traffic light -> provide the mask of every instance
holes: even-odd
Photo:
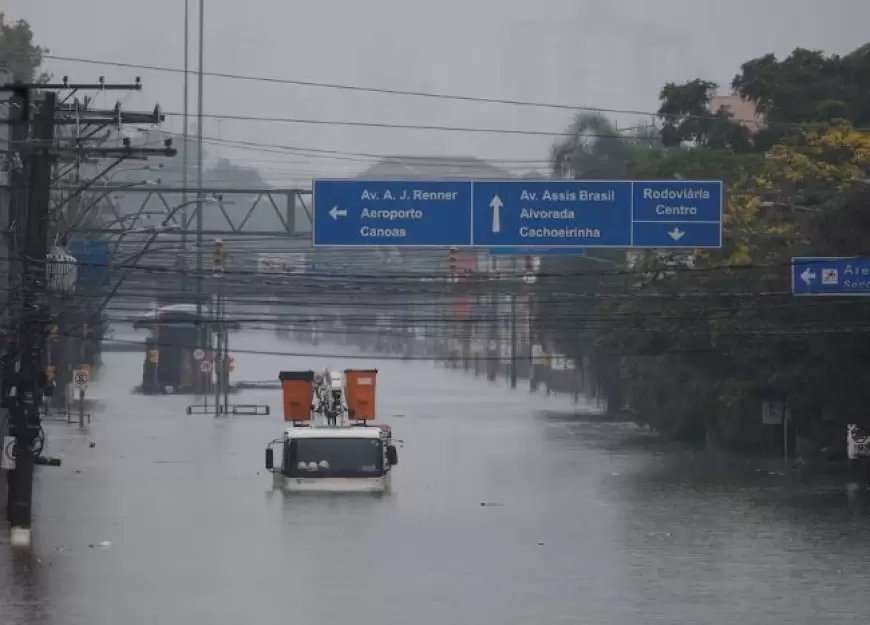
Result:
[[[215,273],[219,273],[223,271],[223,268],[225,257],[224,243],[223,243],[222,239],[216,239],[214,246],[214,269]]]
[[[448,273],[454,275],[457,273],[458,259],[458,248],[450,247],[448,250]]]

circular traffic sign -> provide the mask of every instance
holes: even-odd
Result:
[[[193,356],[195,360],[200,361],[204,358],[205,354],[204,350],[200,348],[196,348],[193,353]]]
[[[210,373],[212,370],[212,363],[207,361],[203,361],[200,365],[200,368],[201,372],[206,373]]]

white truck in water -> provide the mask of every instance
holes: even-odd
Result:
[[[399,462],[390,426],[371,424],[375,416],[376,370],[346,370],[342,373],[328,370],[320,374],[310,371],[284,371],[279,374],[282,386],[284,417],[287,425],[282,437],[274,440],[266,447],[265,466],[272,473],[275,487],[288,491],[363,492],[385,493],[390,491],[392,470]],[[279,450],[279,461],[276,466],[275,448]]]

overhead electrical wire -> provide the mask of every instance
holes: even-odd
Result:
[[[780,270],[792,266],[791,260],[779,262],[760,264],[755,263],[726,265],[714,265],[705,267],[667,266],[639,269],[627,267],[613,261],[613,268],[575,269],[563,271],[541,271],[534,273],[538,280],[553,278],[614,277],[639,277],[644,273],[668,272],[695,277],[720,273]],[[339,275],[309,271],[296,274],[266,274],[257,269],[252,269],[225,267],[222,272],[223,279],[236,276],[247,277],[257,276],[266,279],[278,280],[282,278],[286,280],[320,278],[328,280],[345,280],[357,278],[374,281],[388,281],[405,280],[418,283],[425,278],[446,282],[446,269],[444,265],[431,273],[408,271],[389,273],[382,270],[372,273],[343,273]],[[190,277],[214,278],[212,270],[207,268],[201,273],[190,270],[143,264],[107,263],[80,261],[76,266],[122,270],[134,270],[173,274],[186,274]],[[64,263],[47,259],[35,259],[29,256],[15,257],[0,257],[0,263],[16,261],[32,263],[35,267]],[[471,282],[493,282],[499,279],[495,276],[470,273],[463,276],[461,280]],[[806,262],[821,266],[829,264],[824,257]],[[310,252],[309,248],[303,248],[298,253]],[[587,257],[577,257],[578,262],[583,262]],[[170,232],[166,234],[180,235],[180,232]],[[521,278],[522,272],[515,277]],[[177,257],[173,251],[172,258]]]
[[[622,292],[573,292],[570,286],[535,293],[535,304],[549,308],[548,323],[585,324],[588,331],[625,327],[626,332],[660,334],[678,327],[682,336],[708,337],[711,316],[757,314],[760,325],[768,315],[794,311],[805,317],[819,310],[862,310],[860,301],[796,303],[787,291],[758,290],[747,293],[711,290],[710,284],[699,284],[703,291],[683,293],[653,292],[627,288]],[[288,280],[264,278],[259,272],[239,269],[225,271],[225,286],[259,288],[298,285],[308,297],[298,305],[291,296],[254,299],[235,292],[225,297],[230,306],[270,305],[287,310],[329,304],[340,313],[353,333],[376,333],[371,322],[377,316],[348,312],[369,306],[376,311],[382,302],[351,301],[339,304],[327,290],[338,281],[346,287],[370,291],[388,283],[400,301],[390,302],[398,322],[454,337],[458,326],[471,338],[469,326],[474,322],[503,325],[516,315],[501,311],[477,318],[411,316],[417,304],[408,298],[420,296],[422,305],[444,306],[457,296],[448,289],[424,289],[419,282],[423,276],[444,276],[443,267],[434,267],[432,272],[388,274],[375,261],[353,257],[354,273],[309,275]],[[388,89],[211,72],[203,73],[210,76],[344,90],[481,103],[664,117],[655,113]],[[535,130],[385,123],[350,120],[335,120],[219,114],[205,114],[207,118],[243,121],[389,129],[563,137],[571,133]],[[154,297],[141,291],[155,285],[145,276],[178,275],[195,280],[210,275],[157,266],[115,264],[111,270],[128,272],[127,286],[140,292],[124,291],[103,310],[109,323],[131,323],[142,308],[123,304],[122,298]],[[365,162],[402,157],[210,138],[203,139],[216,145],[326,159]],[[601,302],[610,299],[645,300],[687,304],[683,311],[664,312],[653,319],[639,319],[637,312],[584,312],[576,308],[579,301]],[[730,337],[801,337],[820,331],[821,319],[797,319],[787,328],[753,327],[752,320],[741,316],[741,326],[723,328],[720,335]],[[271,330],[275,323],[304,328],[311,318],[310,312],[300,310],[298,314],[280,312],[238,317],[247,330]],[[179,69],[47,55],[51,59],[171,72],[183,72]],[[689,268],[693,278],[724,270],[730,274],[745,269],[771,271],[775,266]],[[866,324],[858,320],[845,320],[828,333],[867,334]],[[585,273],[586,277],[639,277],[639,272],[629,269]],[[583,273],[553,272],[537,276],[541,282],[584,277]],[[295,353],[234,349],[233,352],[308,357],[330,355],[319,353]],[[508,171],[535,163],[548,166],[548,161],[502,159]],[[363,359],[408,360],[405,356],[359,355]],[[592,137],[644,141],[640,137],[605,134]],[[367,262],[380,270],[372,273],[357,273]],[[732,306],[710,306],[712,300],[731,300]],[[103,293],[79,293],[79,298],[103,298]],[[178,258],[179,254],[162,252],[152,257]],[[441,159],[441,163],[464,168],[465,164]],[[281,169],[284,174],[305,174],[298,169]],[[426,164],[426,157],[412,157],[411,163]],[[684,269],[671,267],[658,270],[678,273]],[[530,311],[520,318],[538,320]],[[241,240],[244,233],[226,233]],[[691,116],[698,119],[716,119],[711,116]],[[813,124],[780,124],[807,127]],[[170,166],[167,173],[179,171]],[[764,300],[764,309],[756,305]],[[709,346],[699,351],[713,351]],[[338,333],[342,330],[319,330]]]
[[[554,133],[516,129],[476,128],[446,126],[399,124],[383,124],[372,122],[317,120],[255,116],[223,115],[208,115],[208,117],[254,121],[342,125],[423,130],[436,130],[466,132],[487,132],[491,133],[564,135],[566,133]],[[428,94],[417,92],[405,92],[393,90],[381,90],[355,86],[320,83],[308,83],[297,81],[280,81],[292,84],[303,84],[328,88],[336,88],[365,91],[384,92],[394,95],[411,95],[421,97],[436,97],[470,101],[531,106],[556,106],[537,103],[491,99],[471,98],[464,96],[448,96],[444,94]],[[381,277],[368,275],[361,277],[371,283],[376,279],[385,279],[395,284],[399,279],[396,275],[385,275]],[[255,77],[244,77],[236,75],[213,73],[213,75],[229,78],[236,78],[260,80],[268,80]],[[135,267],[137,272],[160,272],[163,268]],[[619,111],[604,109],[592,109],[598,112],[626,113],[630,111]],[[590,108],[564,105],[558,105],[558,108],[567,108],[575,110]],[[346,283],[353,278],[345,274],[337,278]],[[169,68],[149,67],[161,71],[176,71]],[[100,63],[124,66],[130,65],[108,62]],[[91,62],[86,60],[66,58],[65,60],[77,60],[81,62]],[[637,293],[631,293],[629,297],[636,297]],[[572,294],[572,298],[576,299],[579,294]],[[604,135],[608,138],[615,138],[611,135]],[[316,277],[308,276],[309,281]],[[763,295],[755,292],[756,297]],[[326,279],[335,279],[332,275]]]
[[[801,332],[765,331],[753,331],[735,332],[732,336],[740,338],[740,342],[729,344],[728,349],[741,351],[755,347],[748,341],[754,338],[763,339],[767,342],[774,338],[790,339],[799,338],[803,343],[809,338],[820,339],[834,335],[847,337],[866,336],[870,337],[870,328],[866,324],[850,327],[830,327],[823,329],[809,328]],[[313,352],[301,352],[243,348],[231,346],[231,353],[270,356],[316,358],[333,358],[371,360],[401,360],[440,361],[445,359],[439,356],[418,354],[400,355],[376,353],[354,354],[342,353],[329,353],[322,350]],[[112,344],[136,346],[144,346],[141,342],[128,339],[83,337],[61,331],[58,335],[74,338],[88,342],[100,342]],[[722,352],[708,343],[702,347],[691,349],[684,347],[664,347],[656,355],[692,352],[711,353]],[[157,347],[195,348],[195,344],[173,343],[158,340],[152,344]],[[708,339],[709,335],[705,333],[692,334],[687,332],[685,336],[696,336],[701,339]],[[476,359],[481,360],[500,360],[500,356],[490,357],[483,356]],[[653,336],[662,335],[661,331],[648,332]],[[321,334],[329,336],[328,332],[317,332]],[[336,334],[348,334],[336,330]],[[457,358],[448,358],[448,360],[460,360]]]
[[[601,314],[577,313],[576,304],[581,301],[603,302],[609,300],[660,301],[668,303],[682,302],[691,307],[676,318],[696,320],[701,315],[714,315],[720,313],[746,312],[738,307],[713,307],[708,304],[699,308],[694,304],[717,300],[755,302],[763,298],[777,298],[786,300],[779,307],[799,311],[802,315],[812,312],[816,308],[828,310],[845,308],[846,303],[858,308],[859,302],[839,302],[835,305],[819,301],[815,307],[802,302],[799,307],[788,292],[716,292],[707,288],[703,291],[670,293],[625,291],[621,292],[595,293],[546,292],[536,296],[536,305],[553,308],[549,312],[550,319],[566,321],[575,320],[593,321],[599,319],[612,324],[617,316],[613,313]],[[307,297],[301,305],[311,307],[326,305],[337,311],[383,306],[383,302],[354,300],[343,301],[336,297],[336,291],[310,278],[288,282],[297,285],[296,295],[303,289]],[[409,280],[405,289],[398,285],[391,289],[396,296],[407,297],[417,295],[423,305],[441,304],[453,298],[448,291],[424,291],[416,280]],[[234,293],[227,296],[228,302],[243,305],[258,303],[292,308],[293,304],[280,298],[258,298]],[[368,291],[383,282],[366,275],[357,286],[359,292]],[[504,317],[490,314],[488,319],[449,319],[440,323],[467,323],[471,321],[497,322]],[[394,310],[412,310],[416,302],[407,300],[391,304]],[[138,268],[142,273],[155,272],[162,275],[181,272],[159,268]],[[93,297],[103,299],[104,293],[81,293],[80,298]],[[145,282],[134,278],[129,286],[141,289]],[[559,312],[558,307],[566,304],[575,306],[568,313]],[[124,310],[118,303],[110,304],[109,311],[120,312]],[[268,320],[285,317],[292,318],[293,314],[261,317]],[[236,283],[250,288],[256,286],[247,279]],[[625,319],[637,319],[637,313],[627,313]],[[150,294],[138,293],[132,296],[152,298]],[[771,306],[769,302],[761,313],[770,312]],[[258,282],[260,288],[269,286],[268,282]],[[413,318],[407,318],[401,322],[413,323]],[[346,282],[349,291],[353,286],[353,282]],[[661,319],[675,316],[662,314]],[[244,276],[250,272],[238,272]],[[281,286],[280,281],[272,285]],[[252,322],[260,319],[248,318]]]
[[[294,124],[307,125],[325,125],[330,126],[424,131],[474,133],[508,135],[556,137],[570,136],[574,133],[568,131],[554,131],[485,127],[412,124],[350,120],[326,120],[322,119],[255,116],[232,114],[210,114],[203,114],[203,118],[268,123]],[[600,138],[616,139],[621,137],[601,134],[596,136]],[[170,115],[182,115],[177,112],[166,112]],[[636,137],[626,137],[632,139]]]
[[[193,68],[188,73],[218,78],[309,87],[325,89],[409,97],[457,101],[462,102],[564,110],[649,117],[712,120],[721,119],[714,114],[702,115],[667,115],[656,112],[562,103],[539,102],[515,99],[500,98],[374,87],[318,81],[257,76],[225,72],[208,71],[200,72]],[[145,70],[166,73],[185,74],[185,69],[147,64],[141,64],[50,54],[44,54],[43,58],[69,62]],[[824,127],[824,124],[816,124],[785,122],[766,122],[771,126],[796,127]],[[757,119],[729,118],[735,122],[757,123]],[[867,132],[868,128],[855,129]]]

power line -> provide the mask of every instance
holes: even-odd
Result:
[[[445,165],[462,168],[479,168],[482,163],[468,162],[435,156],[421,156],[403,157],[392,154],[319,149],[311,147],[227,139],[203,136],[204,142],[220,146],[256,149],[261,152],[283,154],[287,152],[296,155],[366,163],[393,160],[412,165],[434,166]],[[492,164],[503,164],[515,166],[519,168],[549,166],[551,161],[542,159],[522,159],[488,158],[481,157],[481,161]],[[245,162],[283,163],[287,161],[270,159],[259,161],[246,158]],[[161,133],[175,137],[181,137],[181,134],[168,131],[160,131]],[[615,138],[611,135],[602,135],[598,138]],[[308,161],[297,161],[302,165]],[[221,159],[214,158],[215,163]],[[179,170],[183,167],[178,165]]]
[[[538,108],[650,117],[708,120],[722,120],[714,114],[704,115],[668,115],[655,112],[626,109],[620,109],[571,104],[541,102],[513,99],[475,96],[374,87],[337,83],[259,76],[222,72],[202,72],[202,75],[219,78],[347,91],[466,102],[472,103],[493,104]],[[42,57],[61,61],[172,73],[184,74],[184,69],[161,66],[110,61],[46,54]],[[814,124],[783,122],[764,122],[770,126],[804,127],[825,127],[825,124]],[[756,119],[728,118],[734,123],[758,123]],[[864,128],[855,130],[870,131]]]
[[[328,126],[370,128],[423,131],[455,132],[528,136],[562,137],[572,135],[572,131],[553,131],[456,126],[413,124],[405,124],[382,122],[370,122],[347,120],[323,120],[299,118],[292,118],[222,114],[203,114],[203,118],[254,122],[295,124],[308,125],[324,125]],[[598,135],[599,138],[622,139],[637,139],[633,136],[622,136],[621,135]],[[181,115],[176,112],[167,112],[167,115]]]
[[[733,265],[729,264],[690,268],[685,266],[664,267],[639,270],[615,264],[613,268],[606,269],[596,268],[590,270],[576,269],[538,272],[534,275],[539,280],[590,277],[594,278],[609,277],[641,277],[646,273],[651,274],[664,272],[699,277],[734,272],[766,271],[791,268],[792,260],[762,264],[753,263]],[[300,279],[348,280],[359,279],[381,282],[388,281],[404,281],[418,283],[427,278],[433,283],[445,280],[445,271],[439,268],[431,273],[408,271],[395,272],[379,271],[368,273],[356,273],[344,272],[339,274],[311,271],[295,274],[264,273],[259,270],[227,267],[222,276],[260,277],[277,281],[283,279],[290,282]],[[212,276],[211,270],[196,271],[155,265],[89,262],[77,262],[77,266],[117,270],[128,269],[162,273]],[[49,259],[37,259],[30,256],[12,257],[0,257],[0,263],[18,260],[38,266],[63,265],[64,261],[57,261]],[[486,274],[470,274],[462,279],[473,284],[497,282],[499,277]],[[822,266],[830,263],[825,258],[809,259],[806,264]],[[304,253],[312,251],[306,248],[287,253]],[[180,232],[171,231],[163,234],[180,236]],[[178,255],[174,251],[166,255],[174,259]],[[586,258],[577,256],[577,262],[582,263]],[[373,267],[378,268],[376,260],[370,259]],[[359,266],[359,259],[354,259],[353,264]],[[521,272],[513,276],[518,280]],[[861,256],[853,256],[856,261]],[[227,234],[245,234],[228,232]],[[348,252],[342,251],[342,257]],[[244,284],[250,283],[245,279]]]
[[[745,342],[752,338],[768,341],[773,337],[803,341],[819,334],[853,337],[870,335],[870,329],[864,324],[857,324],[852,327],[807,328],[802,331],[751,330],[723,334],[741,340],[728,346],[740,350],[754,349],[756,345]],[[232,353],[272,356],[318,358],[334,358],[368,360],[406,360],[443,361],[443,357],[427,355],[350,354],[344,353],[304,352],[291,352],[275,350],[251,349],[242,347],[232,349]],[[61,332],[58,336],[70,336],[84,341],[110,343],[126,345],[144,346],[144,342],[126,339],[86,337]],[[694,349],[667,347],[655,355],[693,352],[721,352],[721,350],[708,345]],[[174,342],[157,342],[152,343],[156,346],[192,349],[196,345]],[[694,332],[691,336],[706,339],[710,335],[700,332]],[[332,333],[343,334],[339,331],[319,330],[318,334],[328,335]],[[477,360],[501,359],[499,356],[490,357],[476,357]],[[624,351],[619,354],[631,356],[642,355]],[[647,333],[653,336],[662,334],[660,330]],[[363,337],[364,333],[356,333]],[[269,331],[275,330],[262,328]]]
[[[510,99],[485,97],[372,87],[346,84],[248,75],[224,72],[205,71],[201,73],[205,76],[228,79],[328,89],[401,96],[492,104],[508,105],[535,108],[541,108],[565,110],[579,110],[593,112],[650,116],[651,112],[614,109],[575,105],[539,102]],[[43,58],[52,59],[61,61],[172,73],[184,74],[184,69],[160,66],[81,58],[57,55],[44,54]]]

